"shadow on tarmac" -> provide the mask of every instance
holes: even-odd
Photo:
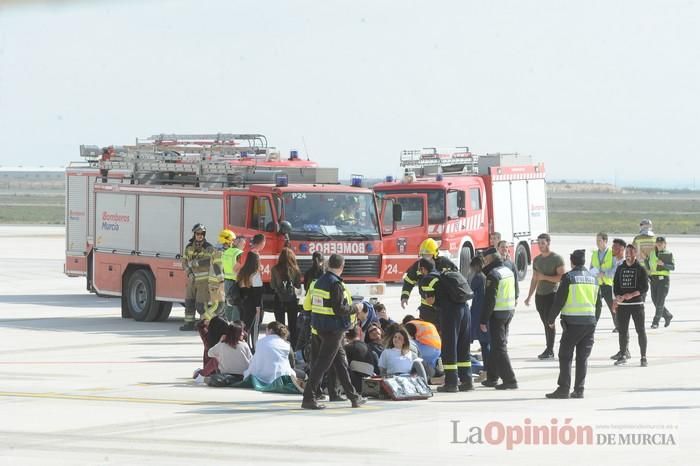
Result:
[[[72,308],[108,308],[112,307],[116,308],[120,308],[120,300],[115,298],[103,298],[90,294],[62,294],[32,295],[23,294],[19,295],[0,295],[0,303],[5,304],[23,304]]]
[[[60,332],[78,332],[90,334],[102,334],[106,333],[118,335],[137,337],[150,337],[183,336],[183,332],[179,331],[182,319],[171,319],[165,322],[138,322],[138,326],[130,319],[123,319],[119,317],[109,317],[91,316],[89,317],[40,317],[32,318],[0,319],[0,328]],[[196,343],[202,345],[197,337]],[[193,336],[197,335],[193,332],[189,332]]]

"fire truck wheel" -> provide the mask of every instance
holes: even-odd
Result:
[[[470,263],[472,258],[471,249],[466,246],[461,249],[460,256],[459,266],[461,274],[469,281],[471,281]]]
[[[126,304],[129,312],[135,320],[150,322],[156,319],[159,313],[159,307],[155,297],[155,281],[150,271],[139,269],[131,273],[128,278],[126,284]]]
[[[527,273],[528,261],[528,257],[526,249],[524,245],[520,244],[516,247],[515,256],[515,264],[518,275],[518,281],[524,280]]]
[[[171,313],[173,304],[172,302],[168,302],[158,301],[158,314],[155,320],[159,322],[167,321]]]

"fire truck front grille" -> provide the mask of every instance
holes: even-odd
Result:
[[[347,278],[354,277],[380,277],[380,256],[368,256],[368,259],[354,259],[351,257],[346,257],[345,264],[342,276]],[[298,259],[298,265],[302,272],[307,271],[311,266],[311,259]]]

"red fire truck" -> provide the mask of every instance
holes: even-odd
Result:
[[[209,242],[215,243],[218,233],[224,226],[249,239],[256,234],[266,235],[266,245],[261,254],[264,282],[269,283],[271,266],[276,263],[279,252],[287,243],[295,251],[302,271],[310,266],[312,252],[341,253],[346,257],[344,276],[353,294],[376,296],[385,294],[382,281],[381,235],[374,194],[355,178],[352,186],[338,184],[337,168],[323,168],[308,160],[301,160],[294,150],[286,160],[260,135],[217,134],[213,135],[157,135],[131,146],[102,148],[82,145],[81,154],[86,161],[67,168],[66,245],[65,273],[70,276],[86,276],[88,289],[99,295],[121,297],[123,317],[144,321],[167,320],[173,304],[184,302],[185,276],[179,260],[195,223],[207,225]]]
[[[472,154],[467,147],[447,150],[427,149],[401,152],[400,164],[406,173],[400,181],[390,177],[372,187],[382,204],[382,229],[396,233],[384,239],[384,281],[401,282],[403,274],[416,259],[420,242],[429,237],[435,239],[440,246],[440,254],[449,257],[467,275],[470,261],[474,254],[490,245],[490,232],[499,232],[511,245],[511,253],[518,271],[519,279],[523,279],[532,260],[539,252],[536,241],[537,235],[548,230],[544,164],[533,164],[530,157],[517,154],[489,154],[480,156]],[[401,205],[402,219],[393,221],[391,205]]]

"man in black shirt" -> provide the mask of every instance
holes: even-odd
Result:
[[[647,347],[647,338],[644,325],[644,298],[649,286],[648,276],[646,270],[637,260],[637,248],[632,244],[627,244],[625,251],[625,261],[618,266],[614,276],[613,291],[615,296],[614,309],[617,313],[618,320],[620,355],[614,365],[626,364],[627,360],[625,353],[627,353],[629,325],[630,317],[634,322],[641,353],[641,367],[647,367],[646,351]]]

